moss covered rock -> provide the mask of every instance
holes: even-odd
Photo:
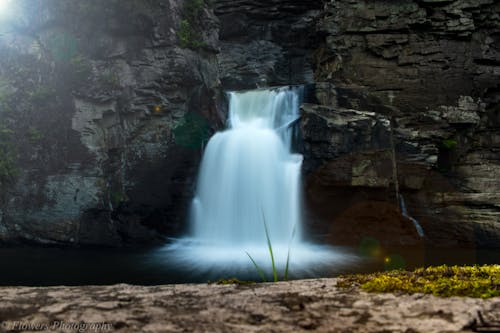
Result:
[[[370,292],[385,292],[422,293],[448,297],[453,296],[463,296],[481,298],[487,298],[500,296],[500,265],[468,266],[449,266],[444,265],[435,267],[421,268],[412,271],[407,271],[397,270],[364,275],[362,274],[346,276],[341,278],[337,284],[338,287],[344,287],[359,286],[364,290]]]

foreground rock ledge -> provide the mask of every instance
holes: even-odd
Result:
[[[155,286],[149,287],[128,285],[36,288],[26,287],[0,287],[0,332],[27,331],[26,326],[22,329],[19,325],[47,325],[49,331],[77,331],[76,324],[87,323],[89,333],[93,324],[104,323],[110,325],[94,331],[147,332],[300,332],[308,331],[325,332],[462,332],[473,331],[469,327],[475,320],[479,323],[481,315],[485,321],[500,318],[500,298],[485,300],[459,297],[442,298],[426,295],[369,294],[356,289],[339,289],[335,287],[337,279],[314,279],[271,284],[237,285],[216,285],[200,284]],[[66,325],[63,329],[50,326],[53,321]]]

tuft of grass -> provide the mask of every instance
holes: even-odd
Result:
[[[275,261],[272,244],[270,238],[269,232],[264,213],[262,212],[263,221],[264,225],[266,238],[272,266],[273,282],[279,282],[278,275],[276,266]],[[284,281],[288,280],[289,265],[290,255],[291,243],[295,235],[296,229],[294,225],[292,233],[288,250],[285,269],[284,274]],[[263,270],[256,262],[251,255],[247,252],[245,252],[252,262],[257,272],[261,278],[263,282],[267,282],[265,274]]]
[[[265,231],[268,247],[268,252],[269,250],[272,266],[272,270],[274,283],[278,281],[277,269],[276,268],[275,261],[274,257],[273,250],[269,234],[268,227],[264,216],[263,214],[263,219],[264,223]]]
[[[411,271],[396,270],[392,271],[369,274],[361,274],[342,276],[337,283],[337,287],[346,288],[358,286],[363,290],[369,292],[401,292],[410,294],[417,293],[422,293],[445,297],[457,296],[481,298],[487,298],[500,296],[500,265],[466,266],[451,266],[444,265],[432,267],[422,268]]]
[[[294,225],[292,232],[292,234],[288,248],[286,263],[284,274],[284,280],[286,281],[288,280],[289,264],[290,256],[291,244],[295,236],[296,230],[296,225]]]
[[[264,272],[256,262],[251,255],[247,252],[245,252],[252,262],[256,270],[263,282],[267,282],[267,280]]]

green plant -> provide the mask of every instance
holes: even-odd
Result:
[[[204,0],[187,0],[184,5],[182,16],[183,19],[180,21],[180,25],[178,30],[177,35],[179,39],[179,45],[183,48],[198,49],[204,45],[202,38],[200,27],[200,18],[204,5]]]
[[[204,0],[187,0],[184,6],[184,15],[191,18],[193,20],[195,20],[199,18],[203,9],[204,4]]]
[[[19,171],[15,162],[15,149],[12,143],[11,138],[13,131],[4,126],[5,125],[0,124],[0,182],[1,188],[11,182],[18,175]]]
[[[189,20],[183,19],[185,20],[181,20],[179,30],[177,31],[177,35],[179,39],[181,48],[185,48],[196,49],[202,47],[201,36],[193,27]]]
[[[44,134],[41,131],[34,127],[30,127],[27,133],[28,135],[29,140],[33,143],[34,143],[38,142],[44,138]]]
[[[290,252],[291,248],[291,244],[295,236],[296,230],[296,226],[294,225],[288,248],[286,263],[284,274],[284,280],[287,281],[288,279],[289,266]]]
[[[56,90],[53,88],[45,85],[35,88],[29,95],[30,101],[31,103],[39,105],[46,104],[51,101],[55,99],[56,95]]]
[[[99,79],[100,83],[106,87],[104,88],[110,88],[108,89],[114,90],[120,88],[120,81],[119,77],[116,73],[112,72],[107,72],[103,74],[99,77]]]
[[[420,268],[413,271],[396,270],[385,272],[381,272],[370,274],[361,274],[345,276],[340,277],[337,286],[341,288],[347,288],[357,286],[366,291],[371,292],[388,292],[423,293],[446,297],[455,296],[461,296],[483,298],[487,298],[500,296],[500,265],[468,266],[451,266],[443,265],[434,267]]]
[[[236,278],[230,278],[228,279],[219,279],[218,281],[214,282],[219,285],[251,285],[256,283],[253,281],[243,281]]]
[[[10,97],[9,90],[9,86],[7,82],[0,77],[0,114],[4,114],[12,112],[12,109],[9,104],[9,95]]]
[[[202,147],[203,143],[207,141],[210,135],[210,128],[206,120],[200,115],[196,113],[192,112],[187,112],[184,116],[180,122],[174,127],[173,132],[175,139],[176,144],[185,148],[198,149]]]
[[[68,62],[77,55],[78,49],[78,40],[71,34],[67,32],[56,32],[48,38],[47,47],[51,54],[54,59],[58,62]]]
[[[77,80],[85,80],[89,78],[92,74],[92,66],[89,60],[82,55],[77,55],[70,60],[71,70]]]
[[[8,114],[12,112],[12,109],[6,99],[2,96],[0,96],[0,115],[3,114]]]
[[[458,143],[457,142],[456,140],[450,139],[446,139],[441,142],[441,145],[444,149],[449,150],[450,150],[456,147]]]
[[[9,95],[10,85],[8,80],[0,76],[0,100],[2,100],[6,98]]]
[[[125,195],[120,191],[113,191],[113,190],[109,192],[109,195],[110,201],[113,207],[117,207],[119,206],[121,202],[125,201]]]
[[[264,214],[262,213],[265,232],[268,248],[271,260],[272,267],[273,281],[278,283],[278,275],[274,255],[272,244],[271,242],[268,228]],[[287,254],[286,264],[284,272],[284,281],[288,280],[289,262],[290,256],[291,242],[295,234],[295,226],[294,226]],[[261,278],[263,282],[267,282],[265,274],[263,270],[256,262],[252,256],[246,251],[247,256],[249,257],[257,272]]]
[[[264,217],[264,222],[265,232],[268,248],[271,260],[273,278],[274,282],[278,281],[277,269],[276,268],[275,262],[272,245],[271,242],[268,229],[267,224]],[[246,253],[248,257],[249,257],[257,271],[260,277],[262,278],[263,282],[267,282],[264,272],[249,253],[247,251]]]

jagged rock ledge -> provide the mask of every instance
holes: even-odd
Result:
[[[122,332],[271,332],[463,332],[471,331],[483,322],[500,318],[500,297],[487,300],[458,297],[442,298],[426,295],[369,294],[355,289],[337,289],[335,279],[316,279],[268,284],[236,285],[193,284],[156,286],[149,287],[126,285],[36,288],[20,287],[0,287],[1,302],[0,307],[0,332],[25,331],[16,329],[14,325],[49,325],[53,322],[60,326],[52,331],[62,331],[61,325],[101,325],[105,329]]]

